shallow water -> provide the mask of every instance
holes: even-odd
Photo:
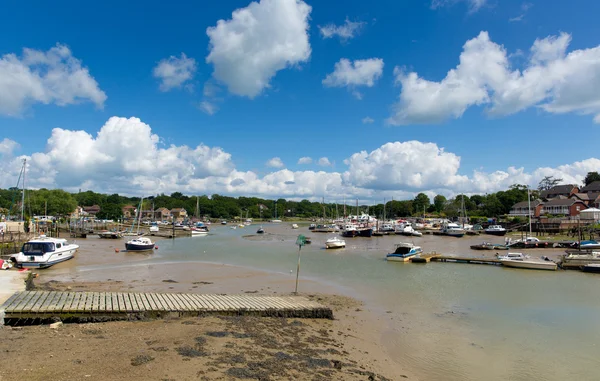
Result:
[[[291,292],[297,262],[298,248],[294,244],[297,234],[311,235],[313,243],[301,249],[301,279],[312,279],[335,287],[339,291],[365,301],[369,308],[379,313],[385,323],[381,341],[393,359],[424,380],[598,380],[596,367],[600,353],[600,275],[566,271],[549,272],[502,268],[497,266],[444,263],[414,264],[385,262],[384,257],[398,241],[412,241],[427,251],[436,251],[448,254],[482,255],[469,249],[469,245],[485,240],[502,243],[504,239],[495,237],[465,237],[461,238],[426,236],[416,238],[393,236],[346,239],[347,249],[324,251],[324,242],[331,234],[310,233],[305,226],[293,231],[288,224],[264,225],[267,234],[255,237],[256,226],[234,229],[222,226],[213,226],[211,235],[191,238],[157,241],[159,248],[153,254],[107,253],[104,244],[95,249],[92,237],[86,243],[86,250],[99,251],[93,255],[81,255],[74,260],[46,271],[57,274],[71,274],[87,270],[102,270],[142,263],[150,265],[171,262],[209,262],[230,264],[289,275]],[[535,250],[535,255],[559,254],[561,250]],[[123,241],[116,240],[115,248],[123,248]]]

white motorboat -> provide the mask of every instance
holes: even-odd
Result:
[[[139,237],[129,241],[125,244],[127,252],[128,251],[143,251],[150,250],[154,249],[155,244],[148,238],[146,237]]]
[[[587,240],[585,241],[581,241],[578,246],[580,250],[589,250],[600,249],[600,244],[598,241],[594,240]]]
[[[489,227],[485,229],[485,233],[487,234],[499,236],[504,236],[507,232],[507,230],[503,227],[500,225],[490,225]]]
[[[396,261],[405,262],[411,260],[409,259],[420,254],[423,252],[422,248],[411,243],[400,243],[395,245],[395,251],[386,255],[386,259],[389,261]]]
[[[159,228],[158,225],[154,224],[155,225],[150,226],[149,231],[152,233],[159,232]]]
[[[209,232],[208,228],[204,226],[200,226],[202,227],[196,227],[191,229],[191,234],[193,237],[196,236],[200,236],[207,235]]]
[[[17,267],[40,268],[46,268],[58,263],[71,259],[79,246],[75,244],[69,244],[66,239],[46,237],[44,234],[25,243],[22,247],[21,252],[10,257],[11,261],[16,263]]]
[[[544,270],[549,270],[553,271],[557,269],[557,265],[555,262],[548,260],[544,260],[532,259],[528,256],[524,255],[521,253],[509,253],[505,256],[500,256],[498,257],[503,266],[511,267],[516,268],[531,269]]]
[[[594,264],[589,264],[582,266],[581,270],[584,272],[599,273],[600,273],[600,264],[596,264],[598,263]]]
[[[458,224],[454,223],[448,223],[444,225],[443,225],[441,229],[440,230],[444,235],[456,237],[463,237],[465,234],[465,230],[461,228]]]
[[[297,229],[300,227],[295,223],[291,225],[292,229]]]
[[[343,240],[338,237],[332,237],[334,238],[327,239],[325,246],[327,250],[328,249],[345,248],[346,245],[345,240]]]
[[[417,231],[413,228],[412,224],[408,223],[408,225],[407,223],[402,231],[403,236],[404,235],[411,236],[422,236],[422,233]]]

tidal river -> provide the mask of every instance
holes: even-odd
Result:
[[[425,265],[385,262],[385,254],[393,250],[394,242],[410,241],[423,247],[424,251],[435,251],[447,254],[479,255],[469,249],[469,245],[486,240],[502,244],[503,239],[488,236],[455,238],[434,236],[412,237],[393,236],[346,239],[347,247],[338,251],[324,250],[324,242],[331,234],[310,233],[305,225],[295,230],[285,223],[263,225],[267,234],[255,235],[257,225],[232,230],[227,226],[213,226],[209,236],[158,241],[159,248],[153,254],[129,256],[125,261],[97,252],[92,255],[81,254],[74,260],[47,270],[48,275],[90,274],[103,273],[138,265],[157,266],[168,263],[182,263],[181,272],[185,271],[187,263],[211,262],[239,266],[289,276],[289,291],[293,291],[298,250],[294,243],[298,234],[312,236],[312,243],[301,249],[300,292],[304,282],[322,284],[330,290],[359,299],[380,317],[381,344],[393,359],[423,380],[597,380],[600,360],[600,275],[582,273],[574,271],[540,271],[502,268],[498,266],[445,263],[430,263]],[[528,252],[532,255],[557,254],[562,250],[539,251]],[[85,247],[93,247],[93,238],[89,238]]]

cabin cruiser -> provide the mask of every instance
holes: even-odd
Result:
[[[392,224],[388,223],[384,223],[378,230],[380,231],[378,232],[394,232],[395,230],[394,226]]]
[[[202,225],[198,225],[198,226],[192,228],[191,230],[191,234],[192,236],[196,236],[207,235],[209,232],[209,230],[207,226]]]
[[[600,243],[595,240],[587,240],[585,241],[581,241],[578,245],[580,250],[600,249]]]
[[[557,269],[557,264],[549,259],[543,260],[532,259],[528,256],[521,253],[512,253],[508,252],[506,256],[497,256],[503,266],[517,268],[531,269],[544,270],[549,270],[553,271]]]
[[[129,241],[125,244],[127,252],[128,251],[141,251],[150,250],[154,249],[154,244],[149,238],[145,237],[139,237]]]
[[[262,226],[257,230],[257,232],[255,233],[260,234],[264,234],[265,231],[264,230]]]
[[[487,234],[499,236],[504,236],[507,232],[507,230],[500,225],[490,225],[489,227],[485,229],[485,233]]]
[[[422,236],[422,233],[415,230],[412,225],[411,223],[406,223],[403,228],[401,233],[402,235],[411,236]]]
[[[344,248],[346,245],[345,241],[341,239],[338,237],[332,237],[334,238],[327,239],[325,246],[326,249]]]
[[[465,230],[461,228],[458,224],[454,223],[446,223],[448,224],[444,224],[440,230],[444,235],[456,237],[463,237],[465,234]]]
[[[16,263],[17,267],[40,268],[47,268],[55,264],[71,259],[79,246],[75,244],[69,244],[66,239],[46,237],[44,234],[25,243],[22,247],[21,252],[10,257],[11,261]]]
[[[294,222],[291,226],[292,229],[297,229],[300,227],[295,223]]]
[[[342,236],[347,237],[354,237],[358,236],[358,231],[357,227],[353,224],[346,224],[342,232]]]
[[[416,256],[422,253],[422,248],[411,243],[400,243],[395,245],[395,251],[386,255],[386,259],[389,261],[395,261],[406,262],[412,257]]]

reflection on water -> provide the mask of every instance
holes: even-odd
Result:
[[[158,241],[159,249],[149,256],[100,252],[95,256],[87,256],[51,270],[59,273],[119,266],[129,262],[156,264],[168,262],[201,261],[231,264],[286,274],[295,271],[298,249],[294,244],[297,234],[311,235],[313,243],[302,248],[301,276],[336,285],[340,291],[364,300],[371,309],[379,312],[386,322],[381,339],[382,343],[397,362],[428,380],[597,380],[596,367],[600,353],[600,292],[600,276],[570,271],[551,272],[510,269],[494,266],[445,263],[414,264],[385,262],[384,257],[398,241],[411,241],[423,247],[426,252],[434,250],[446,254],[478,254],[469,250],[469,245],[482,242],[483,237],[463,238],[428,236],[417,238],[394,236],[346,239],[346,250],[324,251],[324,242],[331,234],[310,233],[306,228],[292,230],[288,224],[266,225],[265,236],[242,237],[256,233],[254,227],[233,230],[215,225],[210,236]],[[485,237],[489,241],[503,243],[503,238]],[[555,249],[544,254],[561,252]],[[123,244],[118,240],[115,247]]]

